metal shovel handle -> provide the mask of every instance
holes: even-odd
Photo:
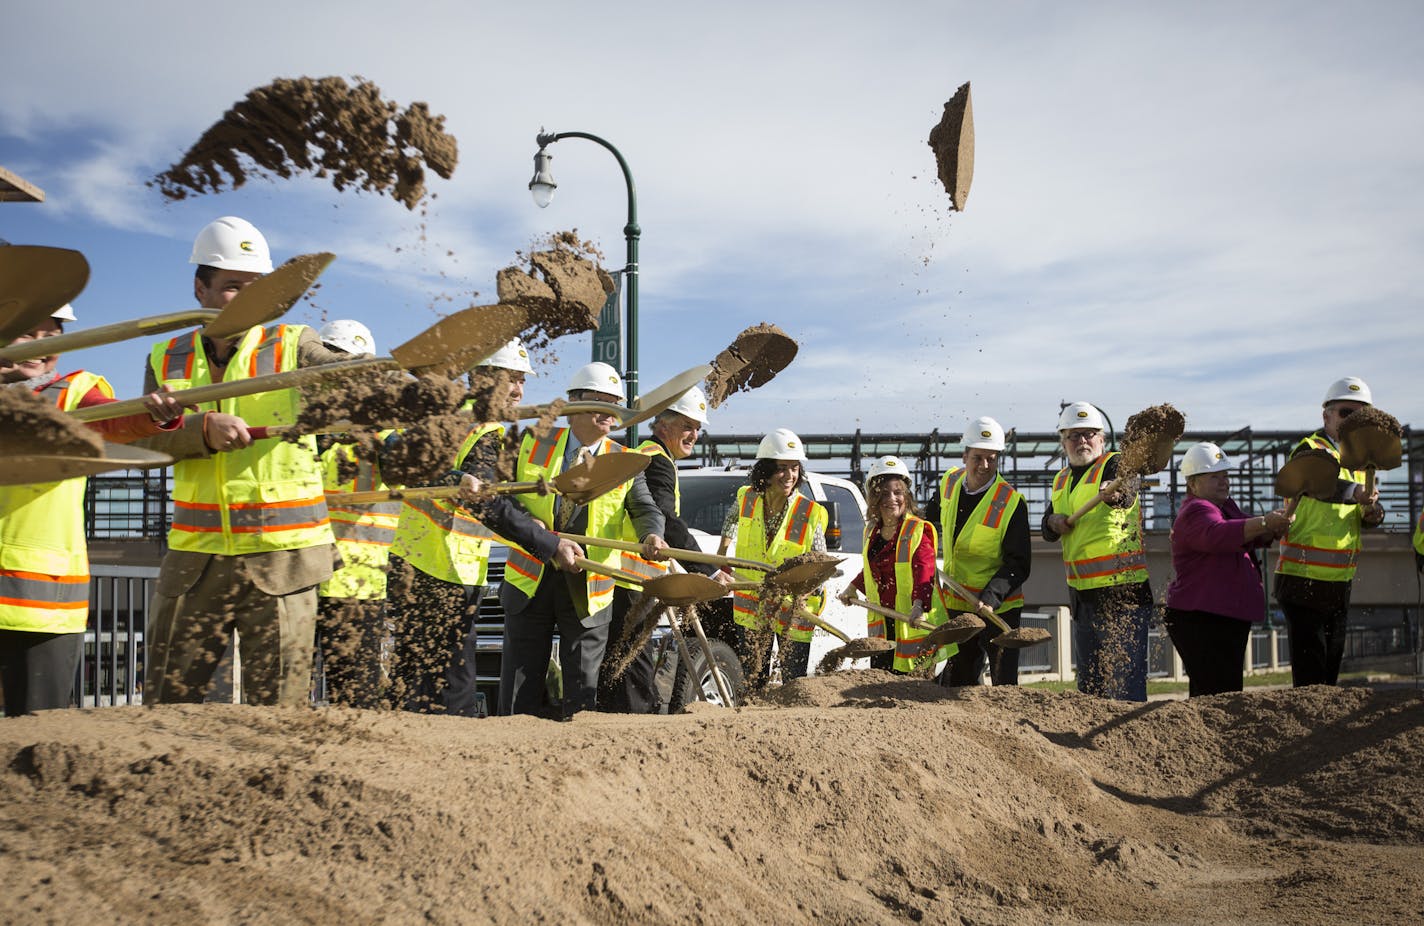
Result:
[[[1012,628],[989,607],[980,600],[977,595],[948,576],[943,570],[939,568],[937,572],[941,584],[962,599],[973,602],[976,614],[987,620],[1002,632],[1008,633]]]
[[[725,567],[753,569],[770,572],[778,568],[769,564],[702,552],[669,547],[665,552],[669,558],[685,561]],[[618,540],[561,532],[559,536],[582,544],[599,546],[632,552],[642,551],[642,544],[634,541]],[[752,588],[760,587],[760,583],[751,583]]]

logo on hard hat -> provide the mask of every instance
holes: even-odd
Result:
[[[358,346],[366,346],[368,342],[364,336],[358,334],[353,337],[353,342]]]
[[[617,385],[619,380],[616,374],[608,376],[608,381],[612,384]]]
[[[1214,460],[1219,460],[1223,459],[1223,453],[1219,451],[1214,455]]]
[[[705,411],[707,406],[705,402],[698,402],[698,409],[701,411]]]
[[[252,242],[244,240],[239,243],[239,249],[245,252],[254,252],[255,249]]]
[[[524,349],[518,349],[518,355],[522,358],[527,358],[528,355]]]
[[[793,440],[789,440],[785,443],[788,448],[792,448],[796,446],[796,442]]]
[[[891,460],[887,460],[884,464],[887,468],[891,468],[897,466],[897,461]]]
[[[1082,419],[1086,419],[1088,417],[1088,413],[1084,410],[1080,410],[1076,413],[1078,418]]]
[[[987,430],[981,430],[981,437],[986,438],[990,438],[993,436],[991,431]]]
[[[1348,387],[1349,390],[1353,392],[1359,392],[1361,387],[1357,384],[1351,383]]]

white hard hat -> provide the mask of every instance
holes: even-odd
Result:
[[[707,425],[709,421],[707,411],[708,401],[704,392],[698,386],[692,386],[667,408],[667,411],[679,413],[693,419],[703,426]]]
[[[71,305],[67,303],[54,310],[51,314],[52,318],[62,321],[77,321],[76,316]]]
[[[1180,467],[1181,474],[1185,477],[1230,470],[1235,466],[1216,443],[1202,442],[1194,445],[1185,452]]]
[[[983,416],[969,422],[962,437],[962,442],[965,448],[974,448],[995,451],[1003,451],[1005,447],[1005,433],[1003,427],[993,417]]]
[[[353,354],[376,353],[374,338],[368,327],[358,321],[346,319],[331,320],[320,329],[319,336],[324,344]]]
[[[872,464],[868,473],[865,484],[868,493],[873,482],[881,476],[897,476],[905,479],[907,483],[912,483],[911,475],[909,469],[897,456],[887,455],[879,458]]]
[[[1063,408],[1058,421],[1057,430],[1061,432],[1071,430],[1089,428],[1099,430],[1106,430],[1106,424],[1101,412],[1092,403],[1082,402],[1074,402]]]
[[[806,458],[802,442],[792,430],[779,428],[765,435],[759,444],[756,459],[787,460],[804,462]]]
[[[480,362],[477,366],[482,367],[494,367],[529,374],[534,372],[525,346],[519,338],[514,338],[494,353]]]
[[[1372,406],[1372,395],[1369,387],[1362,379],[1352,376],[1348,376],[1331,384],[1326,393],[1322,405],[1327,405],[1334,401],[1352,401]]]
[[[580,368],[576,371],[567,388],[568,392],[584,390],[616,395],[621,400],[626,400],[623,379],[611,365],[601,362],[592,362]]]
[[[264,274],[272,272],[273,266],[267,241],[258,229],[246,220],[233,216],[224,216],[210,223],[201,230],[195,240],[190,263],[229,270],[252,272]]]

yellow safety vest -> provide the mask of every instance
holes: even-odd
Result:
[[[85,477],[53,482],[0,487],[0,629],[44,633],[76,633],[85,631],[88,619],[89,575],[84,516]],[[65,412],[77,408],[83,397],[95,387],[112,399],[113,389],[102,377],[83,371],[68,374],[36,392]]]
[[[1354,503],[1340,504],[1319,501],[1306,497],[1301,499],[1295,511],[1295,517],[1280,545],[1277,573],[1318,580],[1348,582],[1354,578],[1360,548],[1363,514],[1360,506]],[[1339,451],[1327,435],[1317,432],[1302,439],[1296,448],[1326,450],[1338,461]],[[1364,483],[1364,473],[1341,468],[1338,478],[1360,484]]]
[[[1424,556],[1424,510],[1421,510],[1421,514],[1413,533],[1413,546],[1414,550]]]
[[[738,530],[734,555],[739,558],[755,560],[775,565],[811,550],[816,531],[824,532],[829,519],[825,508],[799,492],[790,499],[781,526],[769,545],[766,541],[765,504],[762,495],[745,486],[738,490]],[[760,590],[735,590],[733,594],[733,610],[735,623],[753,630],[763,629],[756,616],[760,600]],[[779,605],[775,619],[775,631],[778,635],[786,633],[792,641],[810,642],[815,629],[812,623],[793,616],[788,633],[787,616],[792,600],[788,595]],[[824,592],[807,597],[806,609],[819,617],[825,606]],[[741,579],[760,582],[765,576],[762,571],[738,568],[734,570]]]
[[[1003,546],[1010,521],[1023,501],[1023,495],[996,473],[994,480],[983,492],[957,538],[953,534],[965,473],[964,468],[953,468],[942,477],[940,489],[942,536],[955,539],[944,545],[944,572],[959,584],[978,595],[1003,565]],[[951,611],[973,612],[973,604],[945,589],[943,593],[945,607]],[[1001,614],[1023,607],[1024,598],[1020,587],[1003,601],[995,612]]]
[[[317,587],[321,597],[380,600],[386,597],[389,550],[394,539],[401,508],[400,501],[388,501],[375,504],[329,507],[329,515],[338,550],[345,565]],[[355,446],[348,444],[333,444],[322,455],[324,487],[331,492],[360,492],[386,489],[377,469],[370,461],[357,459]],[[342,482],[338,476],[344,460],[346,466],[355,463],[357,471],[353,479]],[[388,429],[379,435],[383,439],[392,432]]]
[[[426,574],[452,584],[478,586],[486,583],[489,550],[496,535],[453,499],[406,499],[401,509],[392,552]],[[476,443],[489,432],[504,433],[504,427],[497,423],[485,423],[471,430],[459,448],[452,468],[458,470]]]
[[[1069,586],[1081,590],[1147,582],[1146,558],[1142,537],[1142,518],[1139,498],[1135,498],[1130,507],[1118,510],[1103,503],[1091,511],[1060,539]],[[1068,516],[1098,494],[1106,463],[1119,454],[1110,451],[1097,459],[1070,492],[1071,468],[1065,468],[1055,477],[1051,499],[1053,513]]]
[[[632,551],[621,551],[622,569],[648,580],[667,574],[669,567],[669,563],[649,560]],[[648,439],[633,451],[651,456],[663,455],[672,461],[665,449],[657,441]],[[621,534],[622,539],[636,542],[641,540],[631,517],[625,510]],[[674,464],[675,494],[674,514],[680,514],[680,489],[676,481],[675,461]],[[616,580],[616,584],[636,590],[642,586],[621,580]]]
[[[869,555],[865,556],[862,574],[867,597],[873,603],[891,607],[904,614],[909,614],[913,607],[913,556],[928,531],[933,546],[938,547],[935,527],[925,520],[907,514],[902,520],[895,542],[895,600],[889,603],[872,574]],[[929,655],[920,641],[929,633],[897,621],[894,668],[898,671],[909,673]],[[867,636],[884,638],[886,634],[884,616],[867,611]],[[927,622],[937,626],[947,620],[947,613],[935,606],[933,593],[930,607],[922,617]],[[932,661],[947,659],[958,651],[957,643],[937,648]],[[875,527],[867,524],[862,549],[868,552]]]
[[[303,548],[334,543],[322,486],[322,474],[314,437],[305,435],[299,441],[261,440],[244,449],[214,454],[211,458],[181,460],[174,465],[174,514],[168,542],[171,549],[211,554],[235,555]],[[224,374],[223,381],[236,381],[297,368],[299,339],[304,326],[275,325],[267,328],[253,327],[242,336]],[[177,390],[211,383],[211,370],[197,332],[154,345],[149,361],[159,384]],[[294,423],[300,408],[300,395],[294,388],[201,404],[200,411],[219,411],[241,417],[250,426],[274,426]]]
[[[536,481],[541,478],[551,479],[561,473],[569,428],[554,428],[541,438],[529,431],[524,434],[516,461],[515,481]],[[588,502],[587,508],[588,523],[586,531],[587,535],[615,539],[621,538],[624,501],[632,480]],[[504,579],[528,597],[533,597],[547,564],[512,542]],[[585,571],[588,614],[593,614],[611,605],[615,584],[613,578]],[[514,496],[534,517],[552,530],[554,522],[555,496],[528,493]],[[589,545],[586,556],[595,562],[616,568],[621,566],[621,551]],[[595,454],[629,451],[625,447],[604,437],[594,450]]]

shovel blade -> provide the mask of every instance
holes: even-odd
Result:
[[[170,456],[142,448],[115,444],[106,442],[103,456],[87,456],[44,454],[29,454],[4,457],[4,467],[0,467],[0,485],[38,484],[120,470],[158,467],[171,465],[174,461]]]
[[[1275,479],[1275,491],[1278,496],[1289,499],[1304,496],[1319,500],[1330,500],[1336,491],[1340,465],[1330,453],[1324,450],[1306,450],[1288,460],[1277,473]]]
[[[528,313],[517,305],[501,304],[468,308],[450,315],[391,351],[391,356],[404,368],[413,372],[462,372],[490,356],[531,325]]]
[[[318,277],[336,257],[328,251],[295,256],[270,273],[249,283],[223,308],[220,314],[203,328],[202,334],[211,338],[227,338],[239,335],[253,327],[263,325],[284,315],[308,290]]]
[[[682,607],[714,600],[724,597],[728,592],[721,584],[704,575],[688,573],[656,577],[644,583],[644,592],[654,596],[664,603],[674,607]]]
[[[798,351],[798,344],[776,325],[764,324],[746,329],[714,359],[712,372],[707,376],[706,383],[710,407],[717,408],[731,394],[756,388],[768,382],[794,359]]]
[[[75,250],[40,246],[11,245],[0,248],[0,344],[5,344],[28,333],[49,318],[53,312],[79,295],[86,286],[89,276],[89,264],[82,254]]]
[[[1026,647],[1051,640],[1051,635],[1047,630],[1040,628],[1019,628],[996,635],[990,642],[1005,649],[1017,649]]]
[[[807,594],[813,592],[838,573],[839,557],[825,560],[805,562],[779,570],[768,575],[765,580],[766,584],[776,587],[792,595]]]
[[[590,459],[561,473],[552,480],[554,486],[562,495],[578,504],[585,504],[633,478],[647,467],[652,460],[647,454],[626,452],[604,454]]]
[[[826,657],[834,659],[858,660],[894,650],[895,646],[894,642],[884,638],[867,637],[852,640],[842,646],[829,651]]]

